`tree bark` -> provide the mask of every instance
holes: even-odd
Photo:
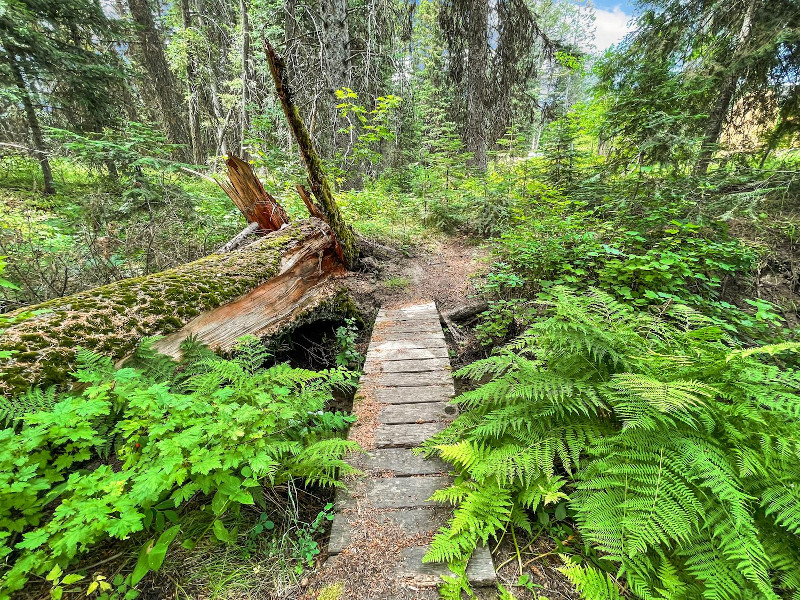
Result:
[[[488,92],[487,87],[488,47],[488,19],[489,7],[488,0],[470,0],[468,39],[467,93],[465,141],[466,149],[474,155],[468,163],[484,171],[487,164],[487,124],[484,94]]]
[[[21,99],[30,131],[35,157],[39,162],[42,170],[45,194],[55,194],[55,187],[51,167],[48,158],[39,120],[23,75],[15,57],[12,53],[8,58],[9,66]]]
[[[251,62],[250,25],[247,0],[240,0],[242,40],[241,69],[242,67],[241,116],[241,155],[244,155],[244,144],[250,125],[248,110],[248,106],[250,99],[249,89],[251,78]]]
[[[171,143],[186,145],[189,140],[184,122],[184,103],[178,91],[177,81],[169,66],[165,56],[163,39],[156,25],[148,0],[127,0],[131,16],[137,26],[136,33],[138,44],[137,58],[147,74],[146,81],[149,93],[157,106],[159,115],[163,120],[168,139]],[[184,159],[188,157],[184,150]]]
[[[11,358],[0,358],[0,393],[8,397],[21,393],[31,385],[62,383],[75,368],[77,346],[108,355],[116,360],[127,357],[145,336],[166,335],[156,346],[160,351],[174,355],[179,352],[180,342],[190,335],[217,349],[229,350],[239,337],[248,334],[265,336],[277,331],[304,315],[308,315],[333,298],[341,287],[331,280],[345,271],[334,251],[334,238],[329,227],[319,219],[308,219],[272,233],[235,252],[212,255],[165,272],[125,280],[3,315],[12,320],[0,339],[0,355],[11,350]]]
[[[336,107],[339,102],[335,94],[337,90],[352,87],[352,73],[350,57],[350,35],[346,0],[321,0],[321,13],[323,20],[323,28],[322,37],[325,90],[328,96],[328,101],[325,113],[330,115],[331,137],[334,148],[345,150],[347,144],[343,144],[344,138],[338,135],[341,118],[339,112]]]
[[[692,174],[696,176],[704,176],[707,172],[715,151],[726,119],[730,111],[733,99],[738,86],[738,82],[742,67],[738,63],[745,52],[751,29],[756,0],[750,0],[748,7],[743,19],[729,65],[729,72],[725,75],[707,120],[699,157]]]
[[[186,68],[188,113],[188,127],[192,159],[195,164],[200,164],[202,160],[202,145],[200,127],[199,108],[197,84],[197,62],[192,43],[187,46]],[[183,29],[190,30],[193,25],[189,0],[181,0],[180,5]]]
[[[316,152],[310,135],[300,115],[298,107],[294,104],[283,61],[278,55],[269,42],[265,40],[265,50],[270,66],[271,73],[276,87],[276,92],[280,100],[289,125],[297,143],[308,174],[311,189],[320,204],[321,208],[341,247],[344,261],[347,268],[352,269],[358,254],[357,240],[351,228],[345,223],[323,170],[321,160]]]

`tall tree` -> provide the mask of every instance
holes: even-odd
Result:
[[[557,47],[539,26],[536,16],[523,0],[499,0],[491,3],[487,0],[443,0],[439,21],[447,44],[449,59],[449,75],[465,100],[462,109],[463,135],[467,150],[473,153],[472,163],[481,170],[486,167],[486,149],[510,126],[512,101],[521,94],[536,71],[532,48],[538,40],[548,54]]]
[[[769,115],[775,107],[782,116],[782,134],[792,131],[793,127],[785,127],[798,112],[798,81],[796,74],[800,66],[800,1],[791,0],[653,0],[643,4],[645,10],[639,18],[637,32],[623,46],[623,62],[632,65],[617,77],[622,85],[632,89],[638,86],[640,69],[653,71],[654,64],[692,84],[691,105],[687,106],[687,118],[702,116],[702,129],[698,137],[698,150],[693,170],[696,175],[705,175],[711,163],[721,135],[737,102],[754,111]],[[638,91],[645,99],[652,91],[641,87]]]
[[[121,67],[110,45],[119,31],[117,23],[105,15],[97,0],[13,0],[0,6],[0,85],[22,108],[30,138],[31,154],[40,162],[46,194],[55,191],[42,125],[42,116],[48,114],[52,119],[65,112],[74,127],[84,123],[94,127],[101,126],[113,117],[113,109],[108,102],[112,88],[120,85]]]
[[[158,107],[158,115],[163,121],[168,138],[171,143],[187,145],[189,141],[186,124],[186,109],[184,99],[179,91],[177,79],[166,58],[163,35],[156,23],[151,6],[147,0],[127,0],[129,10],[136,27],[135,33],[137,42],[133,48],[135,58],[145,72],[145,86],[153,104]]]

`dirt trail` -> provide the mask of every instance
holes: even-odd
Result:
[[[444,311],[470,303],[470,297],[476,293],[476,276],[485,271],[489,264],[488,251],[485,247],[470,245],[465,238],[453,238],[434,240],[416,249],[413,256],[405,257],[401,255],[391,260],[377,261],[373,272],[358,274],[350,283],[351,290],[358,296],[368,296],[371,304],[388,308],[396,308],[425,301],[434,300],[439,310]]]

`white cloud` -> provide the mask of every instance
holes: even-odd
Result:
[[[629,24],[632,17],[626,13],[617,5],[612,10],[594,9],[595,15],[595,37],[594,41],[598,52],[603,52],[612,45],[621,41],[624,37],[633,27]]]

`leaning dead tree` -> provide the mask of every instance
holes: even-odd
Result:
[[[314,147],[313,142],[297,107],[294,103],[283,60],[268,41],[264,41],[264,47],[276,89],[277,96],[280,100],[290,128],[299,148],[302,159],[307,171],[311,190],[321,205],[315,211],[322,214],[336,236],[341,247],[344,263],[349,269],[353,267],[358,254],[358,244],[352,229],[347,225],[342,216],[322,167],[321,161]],[[312,208],[313,203],[301,191],[301,196],[312,214],[316,213]]]

